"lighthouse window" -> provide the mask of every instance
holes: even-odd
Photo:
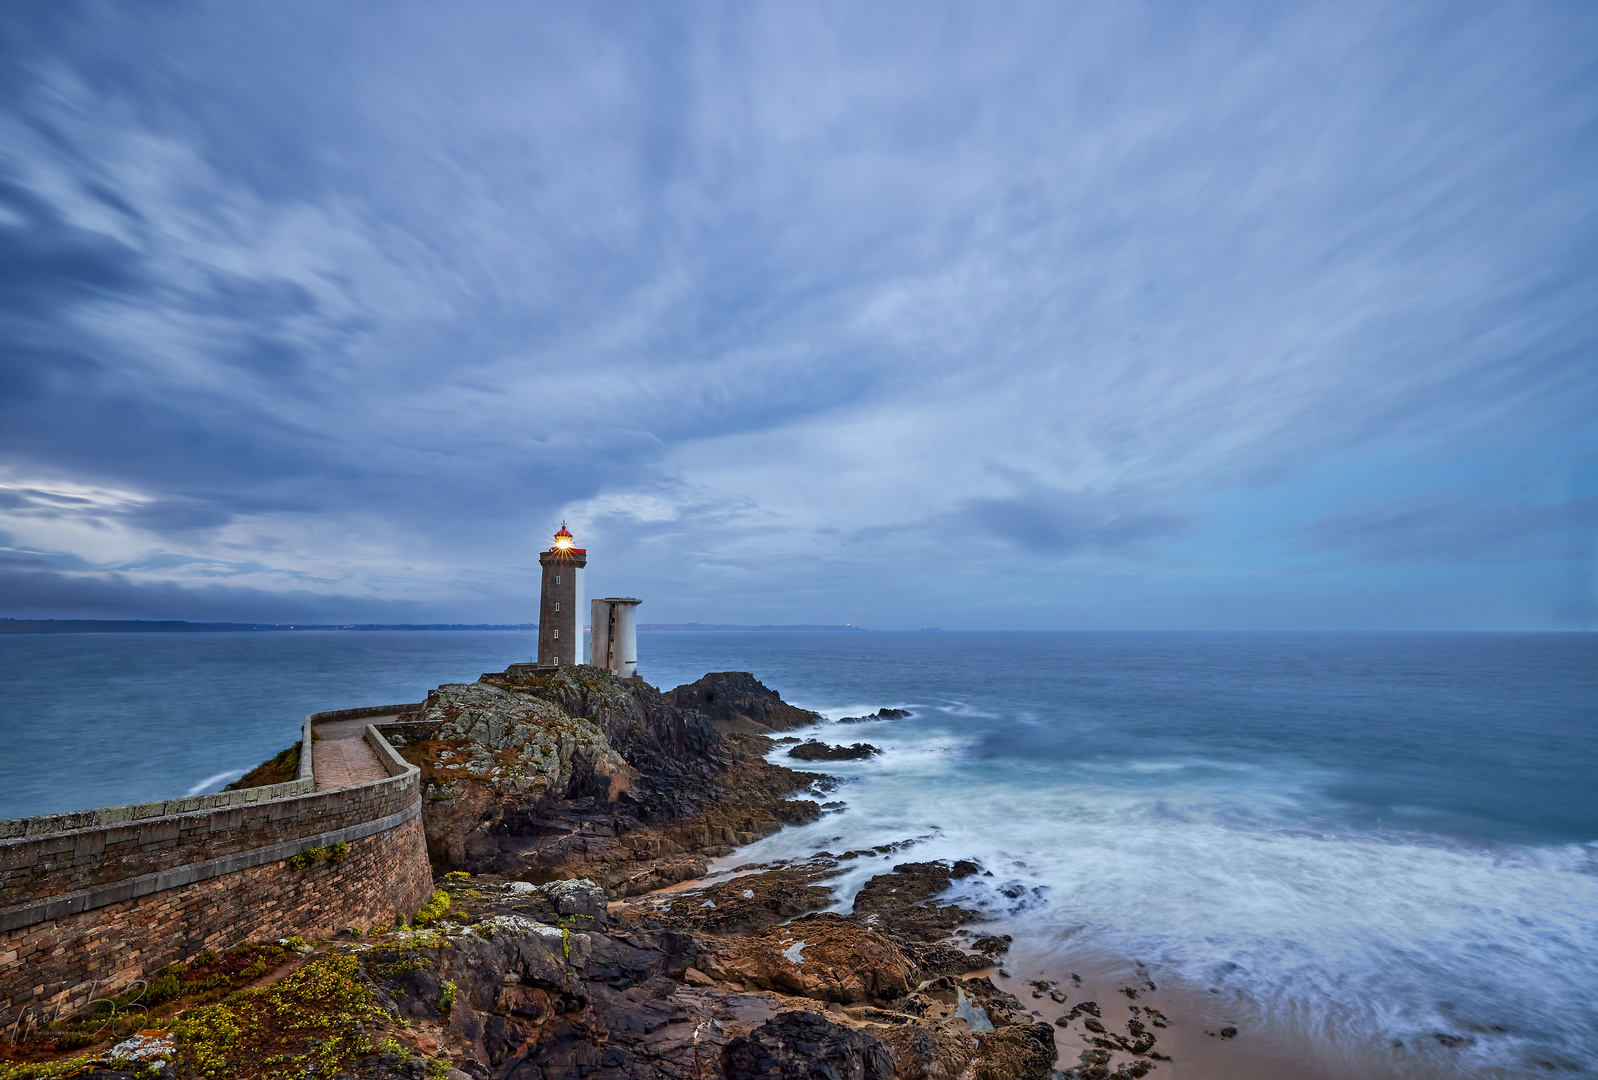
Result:
[[[557,628],[553,633],[553,638],[558,639],[559,632]]]
[[[558,612],[560,609],[560,604],[557,600],[553,609]]]
[[[556,575],[554,580],[556,584],[561,584],[561,575]]]

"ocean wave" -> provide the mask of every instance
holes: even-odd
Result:
[[[1521,1068],[1529,1061],[1571,1062],[1590,1059],[1598,1048],[1598,889],[1592,844],[1522,845],[1461,841],[1391,825],[1363,830],[1336,818],[1320,796],[1316,770],[1276,775],[1237,772],[1237,789],[1180,781],[1188,766],[1145,771],[1161,778],[1157,790],[1086,781],[1087,773],[1055,763],[1061,783],[1016,782],[1015,763],[978,765],[942,753],[943,739],[899,742],[864,769],[843,813],[762,841],[760,859],[870,846],[922,834],[910,849],[858,861],[839,881],[841,911],[867,879],[897,861],[977,857],[995,875],[962,881],[955,898],[984,912],[1017,939],[1007,965],[1024,977],[1095,962],[1107,970],[1138,957],[1157,968],[1161,979],[1225,1002],[1237,1024],[1272,1030],[1335,1061],[1357,1043],[1373,1077],[1402,1045],[1393,1069],[1469,1065],[1472,1075]]]
[[[227,784],[243,776],[245,769],[235,769],[212,775],[196,783],[185,792],[186,797],[209,793],[220,790]]]

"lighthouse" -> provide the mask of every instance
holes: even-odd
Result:
[[[573,537],[563,521],[550,549],[541,553],[542,580],[537,663],[541,668],[582,662],[581,622],[579,615],[583,594],[582,581],[587,549],[573,547]]]

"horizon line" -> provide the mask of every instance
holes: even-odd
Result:
[[[745,624],[687,622],[638,624],[640,633],[674,633],[769,632],[909,634],[920,633],[985,634],[1421,634],[1593,634],[1593,627],[1541,628],[1089,628],[1078,627],[981,629],[932,627],[871,629],[853,624]],[[287,632],[536,632],[538,623],[330,623],[160,619],[42,618],[0,616],[0,635],[87,633]]]

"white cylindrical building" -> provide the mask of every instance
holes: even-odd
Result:
[[[590,664],[612,670],[625,679],[637,676],[636,608],[641,601],[634,598],[612,597],[591,601]]]
[[[639,600],[633,599],[613,600],[615,617],[613,640],[613,647],[616,659],[614,670],[624,678],[637,677],[638,657],[636,630],[636,617]]]

